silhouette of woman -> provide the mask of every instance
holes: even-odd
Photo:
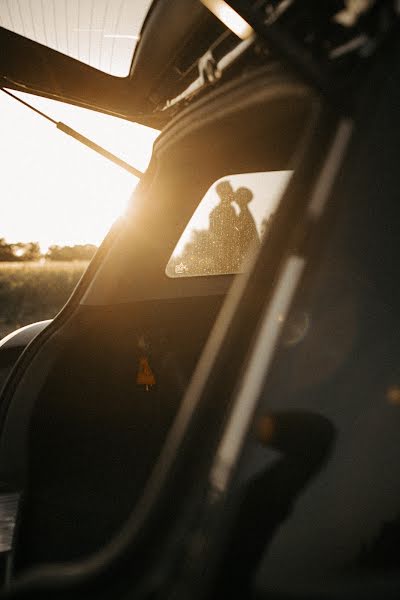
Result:
[[[234,199],[238,206],[239,206],[240,212],[236,219],[236,224],[238,231],[239,246],[243,258],[246,253],[250,244],[256,242],[259,244],[259,238],[256,225],[253,217],[247,205],[253,200],[253,194],[249,188],[245,187],[240,187],[235,191]]]

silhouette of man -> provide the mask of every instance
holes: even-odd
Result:
[[[239,206],[240,212],[236,219],[236,225],[238,232],[238,243],[240,251],[241,259],[243,259],[249,247],[250,243],[255,243],[259,244],[259,238],[256,225],[253,217],[247,205],[253,200],[253,194],[249,188],[245,187],[239,187],[234,194],[234,199],[238,206]]]
[[[227,232],[231,233],[231,230],[235,227],[236,213],[232,205],[232,202],[234,198],[234,193],[231,185],[229,181],[225,180],[220,182],[216,185],[216,192],[220,199],[219,203],[211,212],[209,218],[211,232],[219,236],[221,239],[227,237]]]
[[[228,180],[220,181],[216,186],[216,192],[220,199],[219,203],[211,212],[209,218],[210,227],[209,230],[213,240],[214,256],[214,262],[216,271],[227,272],[232,272],[236,270],[236,266],[234,256],[237,246],[238,235],[237,220],[237,216],[235,210],[232,205],[234,198],[234,193],[231,185]]]

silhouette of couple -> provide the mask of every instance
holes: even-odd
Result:
[[[216,192],[220,199],[219,204],[211,211],[209,219],[210,227],[209,231],[212,236],[215,250],[219,255],[220,268],[225,271],[234,271],[240,268],[241,263],[247,252],[250,244],[260,243],[255,221],[248,207],[254,195],[248,187],[239,187],[235,192],[227,179],[218,183],[215,188]],[[239,213],[235,210],[233,203],[237,205]]]

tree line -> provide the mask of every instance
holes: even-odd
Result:
[[[18,262],[23,261],[36,261],[42,259],[53,261],[90,260],[98,248],[92,244],[88,244],[69,246],[65,246],[53,245],[49,247],[47,252],[42,253],[38,242],[26,242],[8,243],[4,238],[0,238],[0,262],[5,262],[14,261]]]

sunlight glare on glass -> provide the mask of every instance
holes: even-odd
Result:
[[[43,252],[51,245],[99,244],[116,218],[124,212],[138,180],[132,175],[58,130],[51,124],[14,100],[2,94],[0,98],[0,128],[2,132],[0,143],[0,160],[2,164],[2,190],[0,236],[10,243],[38,241]],[[26,94],[20,95],[24,99],[58,121],[62,121],[139,169],[145,171],[150,157],[153,143],[158,134],[156,130],[99,113]]]

